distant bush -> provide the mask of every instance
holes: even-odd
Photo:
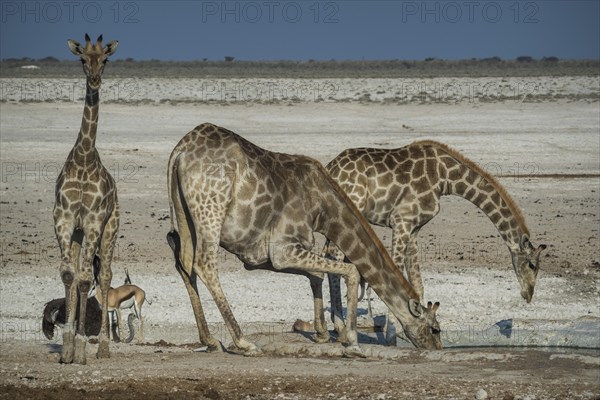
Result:
[[[560,61],[559,60],[559,58],[554,56],[550,56],[548,57],[544,57],[543,56],[542,61],[547,62],[552,62],[552,63]]]
[[[232,62],[235,58],[236,57],[229,56],[225,56],[224,59],[227,62]]]
[[[495,57],[484,58],[480,60],[480,61],[484,62],[489,63],[501,62],[502,61],[500,57],[494,56]]]
[[[522,63],[529,63],[533,61],[533,58],[529,56],[520,56],[516,58],[516,61]]]
[[[55,63],[61,61],[56,58],[51,56],[47,56],[47,57],[37,60],[40,62],[53,62]]]

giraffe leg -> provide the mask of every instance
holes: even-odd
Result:
[[[76,273],[79,276],[77,286],[79,298],[79,319],[75,339],[75,349],[73,362],[82,365],[86,364],[86,348],[87,340],[85,332],[85,326],[87,306],[88,294],[90,290],[93,273],[93,260],[97,251],[99,236],[99,231],[92,229],[87,229],[84,231],[85,239],[85,243],[83,249],[83,261],[79,269]]]
[[[75,241],[74,226],[73,222],[69,220],[59,220],[63,214],[55,209],[55,230],[61,253],[60,275],[65,289],[65,307],[66,315],[65,324],[63,330],[63,346],[60,361],[62,363],[73,363],[75,331],[75,321],[77,301],[77,292],[76,271],[79,258],[80,242]]]
[[[411,234],[406,250],[406,261],[407,278],[419,296],[419,301],[424,304],[423,302],[424,294],[424,287],[422,282],[422,278],[418,261],[418,255],[417,236],[420,229],[415,229]]]
[[[347,289],[347,300],[348,306],[347,311],[346,335],[349,345],[346,351],[346,355],[357,356],[364,356],[358,344],[358,338],[356,330],[357,322],[357,309],[358,287],[360,276],[355,266],[351,264],[327,259],[319,256],[306,249],[299,244],[290,243],[282,250],[273,246],[270,247],[269,251],[273,266],[277,269],[291,268],[309,272],[330,273],[342,275],[346,281]]]
[[[248,356],[258,355],[260,351],[256,345],[246,340],[242,333],[241,329],[234,316],[230,306],[221,286],[216,267],[218,241],[207,242],[200,239],[197,245],[196,263],[193,268],[208,289],[220,312],[230,333],[235,347]],[[201,234],[196,237],[201,237]]]
[[[341,343],[347,342],[347,338],[345,336],[345,325],[343,315],[343,309],[341,295],[341,280],[339,275],[333,274],[328,274],[328,279],[330,291],[331,318],[337,335],[337,341]]]
[[[313,295],[314,305],[314,326],[317,333],[315,340],[319,343],[325,343],[330,341],[330,337],[324,315],[324,310],[322,288],[323,278],[312,275],[308,275],[309,278]]]
[[[198,330],[200,342],[207,347],[207,352],[218,352],[222,351],[222,346],[219,340],[213,337],[208,326],[198,292],[196,280],[197,275],[193,273],[192,277],[188,276],[185,271],[178,269],[188,293],[190,299],[196,322]]]
[[[102,311],[101,326],[98,349],[96,355],[97,358],[110,358],[109,344],[110,336],[108,313],[108,293],[110,288],[112,277],[112,273],[111,266],[114,249],[116,242],[119,223],[119,208],[117,203],[115,203],[112,212],[105,224],[100,243],[100,264],[99,281],[102,295],[101,302]],[[118,319],[116,324],[119,325]]]
[[[342,313],[343,309],[341,297],[341,283],[339,275],[332,274],[328,274],[328,279],[330,295],[331,319],[334,325],[334,328],[337,334],[337,341],[343,343],[347,341],[345,334],[345,326]],[[338,247],[333,244],[330,240],[327,239],[323,252],[325,258],[336,261],[340,260],[344,260],[344,255]]]
[[[182,279],[188,293],[194,314],[198,330],[200,342],[207,347],[207,352],[222,351],[221,343],[211,335],[203,310],[198,293],[197,280],[197,276],[193,269],[193,246],[186,223],[179,227],[187,233],[184,237],[185,245],[182,250],[181,239],[177,231],[172,231],[167,234],[167,241],[174,254],[175,262],[175,267]],[[178,215],[178,222],[182,218]],[[181,212],[180,208],[175,211]],[[184,265],[189,266],[184,269]]]
[[[398,218],[394,221],[392,237],[392,250],[394,262],[397,268],[402,270],[405,268],[406,252],[408,240],[409,240],[410,224]],[[398,330],[395,328],[400,325],[397,319],[389,310],[386,310],[386,315],[384,327],[386,345],[391,346],[396,346],[397,342],[397,336]],[[398,331],[403,332],[403,329]]]

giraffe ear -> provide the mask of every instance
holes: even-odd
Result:
[[[115,53],[118,45],[118,41],[114,40],[113,40],[106,45],[103,50],[106,56],[109,56]]]
[[[521,250],[525,250],[531,246],[529,238],[527,234],[523,234],[523,236],[521,237],[519,245]]]
[[[71,39],[70,38],[67,42],[70,50],[73,54],[77,56],[81,56],[83,53],[83,49],[79,43]]]
[[[414,299],[410,299],[409,302],[409,310],[412,315],[417,318],[421,316],[422,314],[422,308],[418,300]]]

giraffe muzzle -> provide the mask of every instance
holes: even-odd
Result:
[[[101,77],[99,76],[93,76],[89,78],[89,86],[95,89],[99,88],[101,83]]]

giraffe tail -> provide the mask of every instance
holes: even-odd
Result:
[[[177,188],[173,186],[174,184],[173,179],[173,175],[177,166],[180,153],[178,152],[176,147],[171,154],[168,164],[167,177],[167,191],[169,199],[169,205],[170,221],[171,225],[170,232],[175,232],[174,211],[174,205],[173,196],[177,194]]]
[[[360,292],[358,297],[358,301],[362,301],[364,297],[365,293],[365,288],[367,283],[363,277],[361,275],[360,280],[360,285],[359,283],[360,288]]]

